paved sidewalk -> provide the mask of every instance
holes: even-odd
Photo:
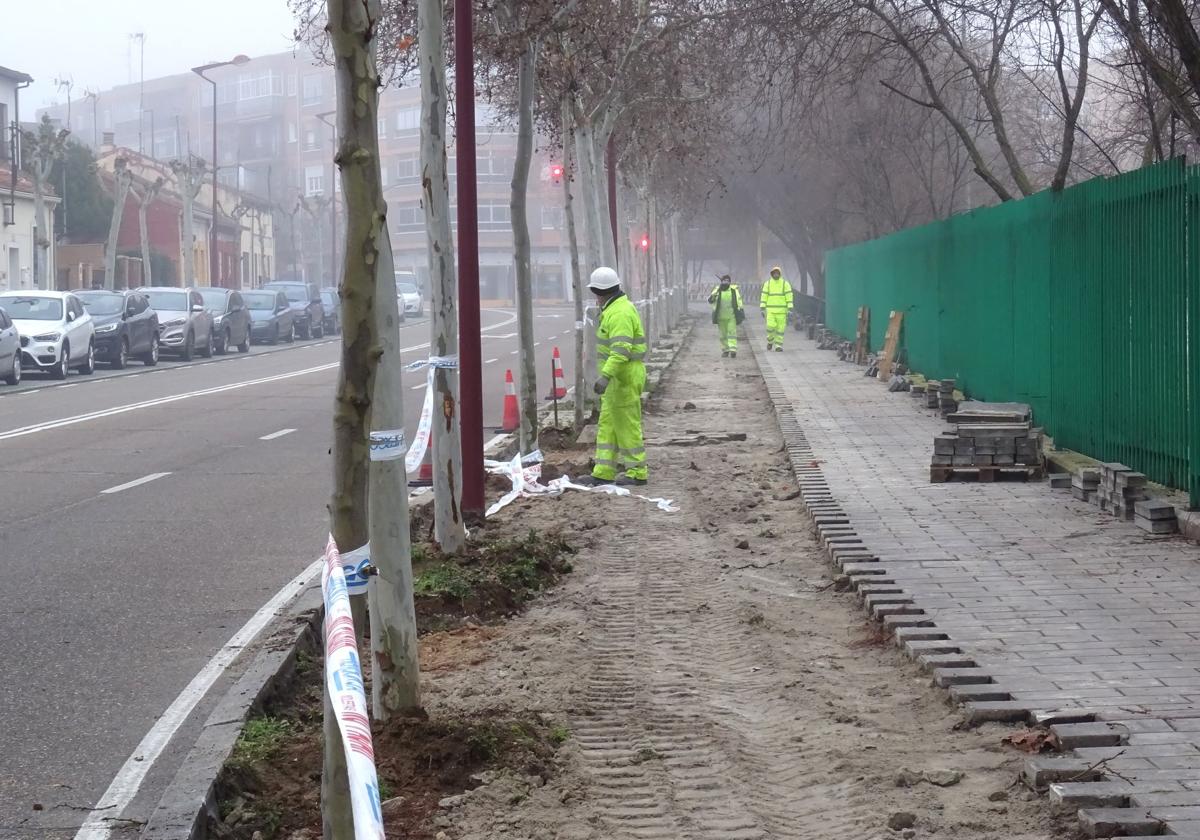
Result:
[[[785,353],[766,353],[761,323],[751,322],[751,339],[771,392],[804,496],[831,556],[851,577],[869,609],[894,631],[899,644],[935,671],[935,679],[964,704],[968,719],[1051,722],[1070,755],[1031,759],[1026,775],[1038,786],[1051,784],[1051,796],[1081,807],[1082,826],[1090,836],[1182,834],[1200,839],[1200,550],[1179,538],[1154,538],[1044,483],[929,483],[928,469],[933,437],[945,424],[906,393],[891,393],[859,368],[789,331]]]

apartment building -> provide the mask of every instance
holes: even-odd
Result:
[[[213,161],[212,136],[215,86],[218,180],[229,189],[253,196],[274,210],[276,277],[298,276],[324,284],[331,282],[343,243],[334,239],[344,210],[334,161],[336,100],[333,71],[304,51],[263,56],[206,71],[213,84],[189,72],[113,88],[72,104],[74,135],[89,143],[111,131],[116,144],[164,161],[190,152]],[[382,166],[396,268],[414,271],[423,281],[428,275],[419,175],[419,89],[413,80],[382,92],[379,123]],[[512,301],[514,285],[508,187],[515,157],[516,136],[484,101],[477,104],[477,127],[481,297],[488,300]],[[569,295],[570,281],[561,210],[562,189],[548,174],[557,152],[539,148],[530,179],[529,211],[536,295],[545,300],[565,300]],[[67,109],[65,103],[45,110],[65,122]],[[451,199],[456,166],[450,149]]]
[[[33,184],[20,168],[20,91],[34,80],[23,72],[0,66],[0,290],[33,288],[38,274],[36,242],[38,238]],[[46,278],[55,277],[54,253],[52,247],[47,254]],[[47,199],[47,218],[51,219],[58,200],[51,189]]]

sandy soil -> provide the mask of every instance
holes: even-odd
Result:
[[[830,569],[818,551],[797,502],[783,500],[795,488],[752,353],[723,361],[712,326],[701,324],[672,369],[648,416],[647,433],[653,494],[674,498],[682,511],[669,515],[644,502],[576,493],[561,498],[519,501],[503,514],[540,529],[575,530],[575,573],[523,615],[497,629],[460,636],[426,662],[426,705],[457,713],[534,712],[566,736],[550,778],[488,774],[481,787],[446,802],[436,820],[446,838],[707,838],[836,840],[934,836],[967,840],[1069,837],[1073,821],[1053,815],[1048,805],[1015,783],[1023,755],[1001,745],[1004,727],[956,731],[957,713],[919,671],[873,633],[851,595],[834,593]],[[746,432],[746,442],[687,446],[655,444],[691,432]],[[580,464],[587,454],[558,451],[551,457]],[[921,778],[949,770],[944,788]],[[897,785],[907,769],[910,785]]]

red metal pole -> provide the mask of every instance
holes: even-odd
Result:
[[[472,0],[454,0],[456,127],[455,151],[457,171],[456,191],[458,208],[458,283],[460,404],[462,467],[462,504],[464,516],[474,518],[483,516],[485,509],[484,491],[482,377],[476,162],[475,110]]]
[[[610,136],[606,149],[609,207],[610,211],[610,221],[614,243],[614,253],[619,264],[619,255],[620,249],[619,244],[617,214],[616,167],[614,138]]]

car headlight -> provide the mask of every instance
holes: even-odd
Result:
[[[61,336],[59,332],[52,332],[34,336],[34,341],[49,342],[55,342],[59,340]]]
[[[115,332],[119,328],[119,324],[115,323],[104,325],[96,328],[95,331],[98,334]]]
[[[186,323],[186,319],[182,318],[174,319],[162,323],[161,326],[164,327],[170,327],[181,326]]]

